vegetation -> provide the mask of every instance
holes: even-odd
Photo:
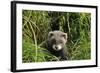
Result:
[[[27,10],[23,10],[22,14],[22,18],[23,22],[22,26],[23,34],[22,32],[23,37],[22,46],[23,46],[22,57],[23,59],[21,60],[25,63],[34,62],[40,62],[55,61],[59,61],[59,58],[53,55],[47,50],[43,48],[40,47],[40,46],[47,38],[49,31],[58,30],[60,30],[68,34],[68,44],[67,42],[66,46],[68,50],[68,60],[81,60],[90,59],[91,57],[91,25],[90,27],[91,21],[91,15],[90,13],[86,13],[64,12],[45,11],[41,11]]]

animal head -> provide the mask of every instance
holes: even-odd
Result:
[[[49,42],[52,47],[52,49],[56,50],[57,51],[61,50],[63,48],[67,41],[67,33],[65,33],[61,31],[53,31],[49,32],[48,36]]]

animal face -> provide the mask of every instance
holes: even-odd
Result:
[[[59,31],[53,31],[48,33],[50,34],[48,35],[49,41],[53,49],[57,51],[61,50],[67,41],[67,33],[66,33]]]

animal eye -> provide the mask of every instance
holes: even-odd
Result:
[[[59,40],[59,43],[63,43],[63,41],[61,40]]]

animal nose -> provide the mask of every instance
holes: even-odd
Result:
[[[58,46],[55,46],[56,49],[58,49]]]

